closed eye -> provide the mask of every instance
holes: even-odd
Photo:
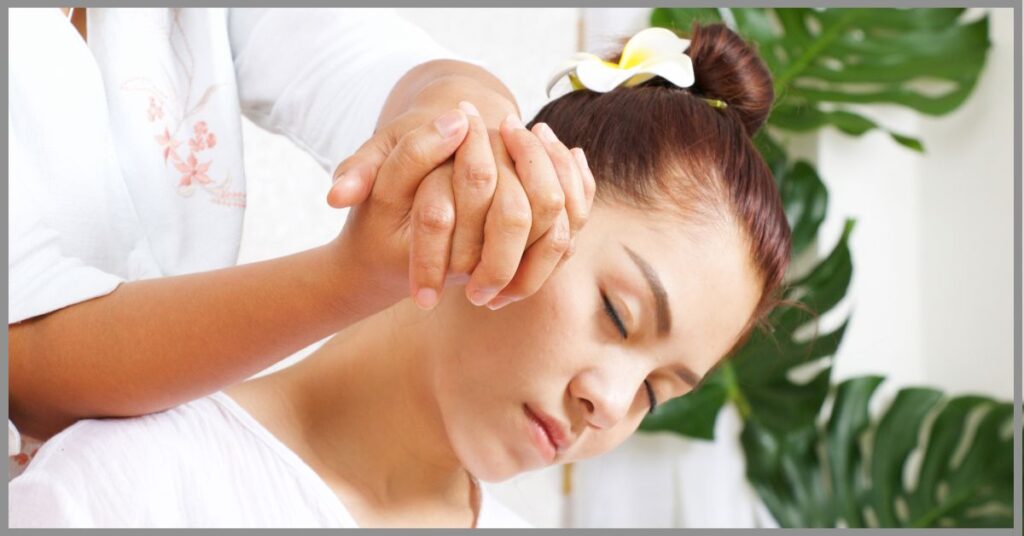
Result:
[[[601,295],[605,311],[620,333],[623,339],[628,339],[628,334],[626,328],[619,315],[605,293],[603,291]]]

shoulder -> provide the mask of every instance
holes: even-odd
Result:
[[[147,513],[143,511],[170,499],[176,490],[197,488],[188,480],[215,478],[217,473],[225,471],[232,456],[245,455],[245,432],[215,395],[156,414],[126,419],[93,419],[80,421],[44,443],[23,474],[9,483],[9,508],[10,526],[31,526],[41,523],[51,526],[104,526],[133,525]],[[38,512],[45,505],[46,512]]]

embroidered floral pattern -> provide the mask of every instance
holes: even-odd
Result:
[[[245,191],[230,190],[231,180],[230,174],[217,181],[212,169],[215,159],[213,150],[217,145],[217,137],[205,120],[198,118],[219,86],[215,84],[198,93],[199,97],[193,103],[194,62],[192,52],[179,21],[175,17],[168,37],[177,66],[184,77],[184,87],[180,94],[174,90],[174,84],[168,84],[169,90],[146,78],[136,78],[125,81],[120,88],[126,91],[146,93],[148,100],[146,115],[148,122],[155,123],[162,132],[155,135],[154,140],[160,148],[165,166],[173,166],[178,173],[177,178],[178,195],[189,197],[198,189],[205,191],[212,203],[241,208],[246,206]],[[192,130],[190,138],[184,134],[191,122]]]
[[[154,97],[149,97],[149,107],[147,110],[147,114],[150,122],[163,118],[164,115],[162,107],[156,100]]]

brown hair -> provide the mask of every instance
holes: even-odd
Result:
[[[695,85],[682,89],[658,77],[633,87],[620,87],[603,94],[585,90],[573,91],[547,104],[530,123],[546,122],[566,146],[583,148],[597,183],[599,199],[626,203],[637,207],[675,210],[685,218],[730,215],[746,232],[754,264],[762,279],[763,293],[742,339],[778,302],[777,296],[790,258],[790,230],[772,172],[751,140],[767,118],[775,95],[770,73],[756,52],[743,39],[722,24],[694,24],[687,53],[694,63]],[[713,107],[702,98],[720,99],[728,105],[723,109]]]

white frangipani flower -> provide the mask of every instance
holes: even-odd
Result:
[[[656,76],[661,77],[679,87],[688,87],[693,85],[695,79],[691,58],[684,53],[690,45],[690,40],[678,37],[674,32],[664,28],[649,28],[638,33],[628,41],[623,50],[618,64],[605,61],[595,55],[587,53],[578,53],[572,56],[549,81],[547,89],[548,95],[559,80],[568,75],[574,89],[587,89],[597,92],[607,92],[622,85],[635,86]]]

